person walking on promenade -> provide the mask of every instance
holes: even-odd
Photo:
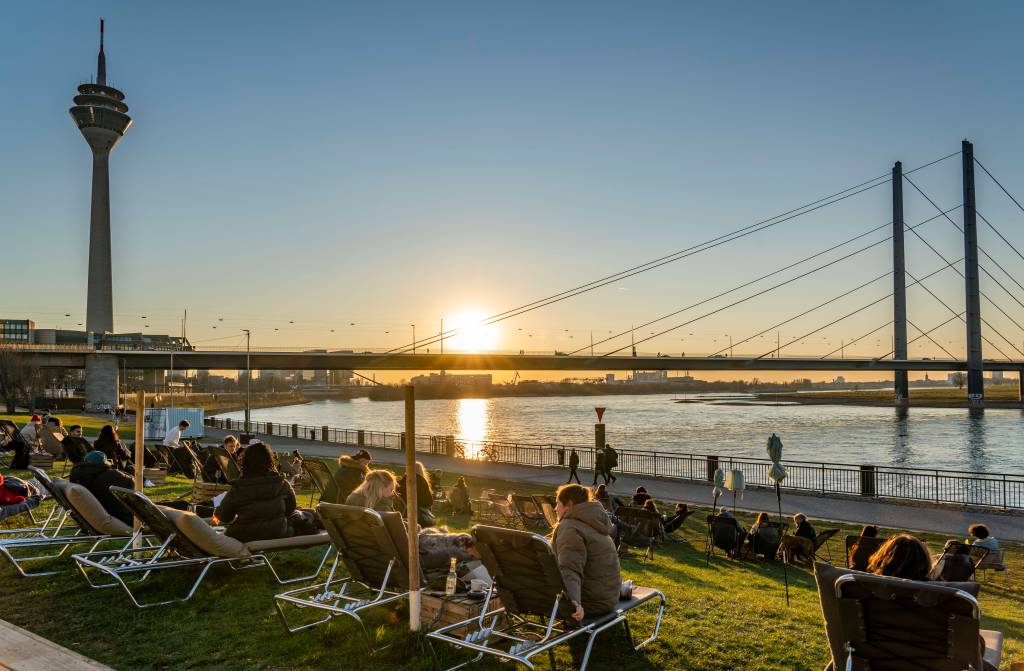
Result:
[[[571,450],[568,463],[570,471],[569,478],[566,484],[572,483],[574,477],[577,484],[581,484],[577,470],[579,465],[579,456],[574,448]]]
[[[618,479],[613,475],[612,471],[618,464],[618,454],[612,447],[610,444],[605,444],[604,474],[606,482],[610,479],[611,483],[613,483]]]
[[[604,448],[599,448],[595,450],[594,457],[594,477],[593,486],[597,486],[598,478],[600,477],[604,478],[606,486],[608,483],[608,478],[605,463],[605,452]]]

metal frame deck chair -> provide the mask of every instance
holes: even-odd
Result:
[[[511,500],[510,495],[504,496],[492,493],[487,496],[493,507],[494,517],[496,524],[505,524],[510,528],[524,530],[528,529],[526,522],[519,514]]]
[[[812,556],[807,559],[812,563],[816,560],[823,559],[820,555],[823,548],[828,555],[828,562],[831,563],[833,561],[828,541],[841,530],[837,528],[830,528],[818,533],[813,543]]]
[[[333,482],[333,475],[328,466],[321,461],[313,459],[304,459],[302,463],[302,469],[307,474],[312,485],[312,490],[310,494],[310,501],[309,505],[312,506],[314,497],[319,494],[321,501],[325,494],[329,483]]]
[[[205,448],[208,453],[214,458],[225,480],[230,482],[241,478],[241,470],[239,465],[234,456],[230,453],[222,446],[213,445]]]
[[[59,521],[51,534],[46,536],[11,538],[0,541],[0,555],[7,559],[23,578],[56,575],[63,570],[31,571],[25,569],[31,564],[58,559],[74,546],[88,544],[90,551],[94,551],[103,543],[109,541],[124,545],[131,543],[133,539],[132,528],[108,513],[94,496],[85,488],[58,478],[51,478],[41,469],[30,467],[35,477],[66,513],[78,526],[66,525],[64,515],[60,516]]]
[[[1001,547],[1000,549],[990,551],[980,563],[976,567],[976,572],[981,578],[986,575],[985,571],[994,572],[1006,572],[1007,580],[1009,580],[1009,574],[1004,562],[1004,551]]]
[[[950,541],[945,544],[942,553],[935,562],[929,575],[930,580],[953,582],[966,582],[972,579],[978,566],[989,553],[989,548],[973,545],[957,541]]]
[[[845,540],[846,556],[846,567],[861,571],[866,571],[870,558],[888,539],[884,537],[866,537],[862,536],[848,535]]]
[[[0,468],[9,468],[15,454],[14,448],[14,444],[20,440],[18,426],[12,421],[4,419],[0,421]]]
[[[39,493],[45,497],[36,505],[32,505],[28,497],[24,503],[13,506],[5,506],[5,516],[0,516],[0,520],[11,518],[23,514],[27,515],[33,526],[18,528],[13,527],[0,529],[0,542],[20,538],[43,538],[57,536],[64,530],[72,534],[77,526],[73,519],[69,521],[68,512],[53,495],[49,493],[48,488],[44,487]],[[43,471],[43,476],[49,482],[48,476]],[[44,506],[46,514],[43,518]],[[11,510],[16,507],[21,510]]]
[[[357,622],[367,643],[372,645],[372,640],[362,620],[361,612],[409,597],[408,538],[404,521],[400,513],[382,513],[366,508],[338,504],[320,503],[317,510],[338,555],[325,582],[275,595],[275,605],[287,630],[292,633],[325,623],[338,616],[350,617]],[[321,619],[294,626],[289,623],[285,606],[314,610]],[[349,577],[335,578],[339,559],[349,572]],[[420,589],[423,585],[421,573],[421,583],[414,588]]]
[[[632,506],[618,509],[616,516],[620,522],[619,542],[620,548],[624,546],[645,550],[642,559],[654,559],[654,547],[660,543],[664,537],[663,523],[660,515],[656,512],[642,508]]]
[[[980,671],[987,663],[998,669],[1003,637],[1000,632],[980,630],[980,609],[977,599],[966,591],[941,585],[880,576],[850,573],[839,577],[834,583],[836,623],[826,622],[827,631],[838,637],[843,650],[843,659],[833,659],[833,668],[843,667],[850,671],[899,671],[917,669],[936,671]]]
[[[555,496],[549,495],[533,495],[532,497],[535,503],[543,514],[548,525],[553,529],[557,524],[558,520],[556,512],[556,506],[557,500]]]
[[[428,639],[444,642],[457,648],[477,653],[473,660],[451,667],[450,671],[460,668],[487,655],[493,655],[503,661],[516,661],[533,670],[531,658],[577,638],[587,641],[580,664],[580,671],[585,671],[596,637],[603,632],[622,623],[632,644],[632,635],[627,617],[629,612],[651,601],[657,602],[657,615],[652,634],[633,648],[638,650],[657,638],[665,608],[665,599],[661,591],[635,586],[630,597],[619,601],[617,608],[610,613],[586,618],[578,624],[570,618],[574,608],[565,595],[566,591],[553,549],[545,538],[529,532],[477,525],[472,532],[484,563],[494,582],[479,615],[465,621],[445,626],[427,634]],[[504,607],[490,611],[490,600],[496,593]]]
[[[727,557],[735,557],[741,549],[743,540],[743,531],[735,518],[710,514],[706,517],[708,529],[706,554],[708,559],[714,555],[715,548],[725,551]]]
[[[689,509],[683,513],[682,519],[677,527],[671,531],[666,531],[664,538],[671,541],[678,542],[685,542],[686,540],[680,532],[685,524],[686,520],[697,511],[693,509]]]
[[[551,528],[542,510],[537,504],[531,496],[525,495],[511,494],[511,503],[515,511],[523,523],[528,527],[541,530],[545,530]]]
[[[74,554],[73,558],[90,586],[96,589],[121,586],[136,607],[145,608],[188,600],[193,596],[211,568],[219,564],[229,564],[233,569],[267,567],[278,584],[288,584],[315,579],[320,574],[332,550],[329,537],[324,533],[244,543],[226,535],[195,514],[157,505],[142,493],[118,487],[111,487],[110,491],[158,538],[161,544],[134,548],[131,543],[115,552],[91,552]],[[156,571],[199,568],[199,573],[184,596],[143,603],[132,590]],[[325,545],[325,550],[314,573],[283,579],[268,557],[271,553],[313,548]]]
[[[753,536],[749,545],[750,557],[756,560],[758,555],[762,555],[765,560],[774,560],[782,543],[782,539],[786,534],[789,524],[781,522],[770,522],[766,525],[761,526]]]

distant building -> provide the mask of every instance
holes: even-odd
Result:
[[[35,324],[32,320],[24,319],[0,319],[0,342],[6,343],[27,344],[33,342],[33,333],[35,329]]]
[[[1004,371],[990,371],[989,375],[990,379],[994,382],[999,382],[1003,381],[1004,377]]]
[[[636,384],[641,383],[667,383],[669,379],[667,370],[660,370],[658,371],[634,371],[628,382]]]
[[[606,384],[615,384],[616,382],[616,375],[613,373],[607,373],[605,377],[605,380]]]
[[[412,384],[417,385],[425,385],[448,386],[461,388],[491,386],[492,384],[492,374],[444,374],[430,373],[432,374],[416,376],[411,379]]]

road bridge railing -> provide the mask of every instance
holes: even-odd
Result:
[[[1024,511],[1024,474],[1006,474],[787,460],[788,477],[783,481],[783,489],[795,492],[895,500],[1019,511]],[[576,449],[582,471],[593,471],[595,452],[590,445],[519,443],[506,441],[468,440],[450,435],[418,435],[415,440],[416,451],[475,461],[549,468],[566,468],[571,450]],[[747,487],[773,488],[768,476],[771,460],[731,455],[706,455],[618,449],[616,472],[643,477],[669,478],[694,482],[712,482],[716,468],[742,470]],[[329,443],[341,446],[402,450],[404,433],[271,422],[251,422],[252,431],[257,434]],[[239,433],[244,430],[244,421],[228,418],[206,417],[206,426]]]

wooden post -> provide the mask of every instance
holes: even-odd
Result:
[[[409,585],[410,631],[417,632],[420,628],[420,575],[417,520],[418,519],[417,488],[415,465],[415,392],[412,383],[404,386],[405,408],[405,452],[406,504],[409,566]]]
[[[145,393],[144,389],[139,389],[136,393],[135,436],[134,461],[134,490],[140,492],[144,490],[144,456],[145,452],[144,441],[144,425]],[[141,519],[134,517],[133,527],[137,532],[141,527]]]

